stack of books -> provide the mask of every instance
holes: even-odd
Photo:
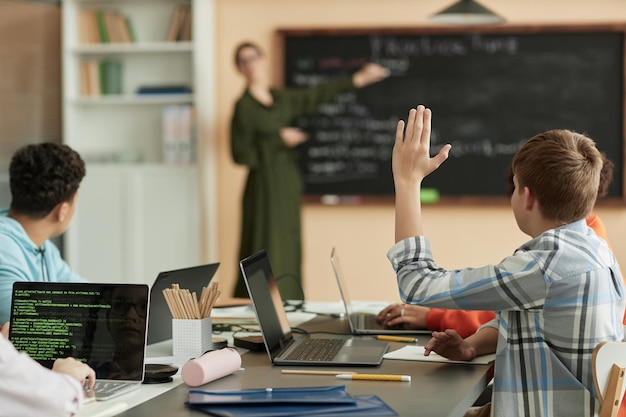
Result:
[[[82,96],[93,97],[104,95],[118,95],[122,94],[122,63],[117,60],[85,60],[80,62],[80,90]]]
[[[130,19],[118,12],[109,10],[87,9],[79,11],[79,41],[84,44],[103,43],[128,43],[135,42],[136,40]]]
[[[163,107],[162,116],[163,148],[163,159],[165,163],[172,164],[188,164],[196,162],[196,148],[197,141],[195,115],[193,106],[187,104],[183,105],[169,105]]]
[[[182,41],[191,41],[191,19],[192,21],[191,9],[189,5],[178,4],[175,8],[171,18],[167,33],[166,40],[171,42]]]

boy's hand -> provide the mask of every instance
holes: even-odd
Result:
[[[470,361],[476,357],[476,350],[453,329],[448,329],[443,332],[434,331],[431,338],[424,347],[425,351],[425,356],[429,355],[431,351],[451,360],[466,361]]]
[[[398,123],[392,161],[393,174],[396,187],[404,185],[419,187],[424,178],[439,167],[447,159],[451,145],[445,145],[435,157],[430,158],[431,110],[420,105],[415,109],[411,109],[406,124],[406,132],[404,132],[405,123],[401,119]]]

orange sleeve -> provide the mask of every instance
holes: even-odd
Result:
[[[447,310],[435,308],[431,308],[426,317],[426,325],[429,330],[438,330],[453,329],[457,331],[461,337],[465,338],[476,332],[481,325],[491,320],[495,317],[495,313],[491,311],[457,310]]]
[[[607,235],[606,227],[598,216],[592,213],[587,217],[586,222],[589,227],[594,230],[597,236],[605,240],[612,252],[613,249]]]
[[[613,250],[612,246],[608,238],[606,228],[600,218],[596,215],[592,213],[587,217],[586,222],[589,227],[594,230],[597,236],[605,240],[612,252]],[[626,311],[623,319],[623,323],[626,327]],[[622,272],[622,278],[626,285],[626,278]],[[620,416],[626,417],[626,410],[622,415],[620,410]]]

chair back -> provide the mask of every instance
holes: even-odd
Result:
[[[626,342],[612,342],[606,341],[598,344],[594,350],[592,357],[592,361],[594,380],[594,384],[600,405],[600,417],[616,417],[619,409],[621,401],[626,390],[626,384],[624,384],[624,377],[626,366]]]

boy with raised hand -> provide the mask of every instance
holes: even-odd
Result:
[[[13,282],[18,281],[43,281],[54,282],[83,281],[83,279],[73,272],[62,258],[58,249],[49,239],[63,233],[67,228],[73,216],[76,205],[77,190],[85,174],[85,165],[80,156],[68,146],[54,143],[41,143],[24,146],[15,152],[9,165],[11,198],[10,210],[0,210],[0,326],[9,320]]]
[[[603,160],[593,141],[585,136],[566,130],[549,131],[535,136],[519,149],[512,161],[515,189],[511,197],[511,206],[519,228],[533,238],[498,264],[448,271],[436,265],[431,254],[428,240],[423,234],[420,198],[421,181],[447,159],[451,146],[445,145],[436,156],[430,158],[431,111],[421,106],[410,110],[404,135],[404,121],[398,123],[393,154],[393,169],[396,194],[396,243],[387,254],[396,272],[401,297],[404,302],[435,307],[458,309],[496,310],[496,318],[464,340],[453,330],[433,333],[433,338],[425,346],[427,354],[433,351],[449,358],[470,360],[477,355],[497,352],[491,414],[495,416],[525,415],[536,416],[591,416],[597,410],[593,381],[591,358],[594,347],[603,340],[620,341],[623,336],[622,318],[625,304],[625,289],[617,262],[605,242],[584,223],[595,204]]]

